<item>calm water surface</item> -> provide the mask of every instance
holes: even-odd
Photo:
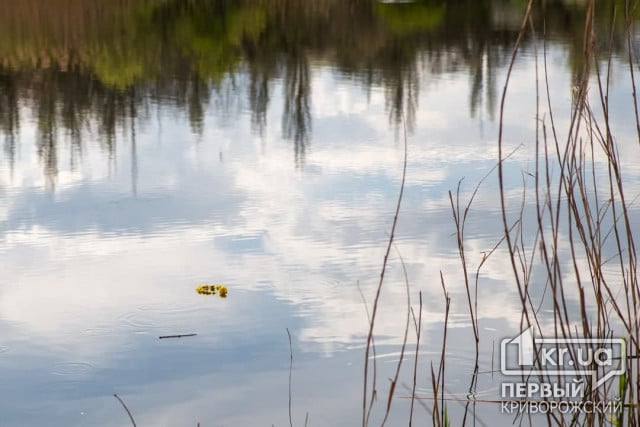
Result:
[[[369,323],[359,288],[369,305],[373,299],[400,186],[405,118],[408,151],[407,182],[396,237],[397,249],[405,261],[414,307],[422,291],[424,306],[418,381],[419,395],[431,395],[430,363],[439,361],[444,321],[441,270],[452,300],[447,349],[447,394],[465,396],[473,368],[472,334],[448,195],[460,182],[463,201],[496,163],[498,101],[523,9],[522,2],[427,2],[387,4],[355,0],[308,3],[291,0],[250,2],[198,1],[56,1],[5,1],[7,13],[0,18],[0,217],[0,426],[123,426],[129,421],[113,394],[121,395],[141,426],[288,425],[289,328],[294,356],[292,379],[294,424],[324,426],[360,423],[364,348]],[[499,399],[496,346],[499,340],[520,331],[520,307],[509,266],[500,250],[482,270],[478,288],[481,346],[479,398]],[[519,210],[522,184],[534,160],[536,59],[542,73],[542,48],[529,37],[515,66],[505,114],[505,149],[516,150],[506,167],[509,211]],[[552,101],[560,128],[566,130],[573,86],[580,68],[583,7],[559,2],[535,18],[548,21],[547,62]],[[408,309],[401,263],[396,252],[391,258],[376,329],[378,381],[385,388],[397,362]],[[640,192],[640,170],[623,39],[615,38],[611,98],[621,145],[630,199]],[[466,227],[468,260],[475,267],[502,235],[495,173],[480,188]],[[402,376],[391,418],[392,425],[407,424],[409,370]],[[477,425],[510,425],[513,420],[491,405],[477,406]],[[199,283],[223,283],[230,289],[226,299],[194,292]],[[430,423],[429,400],[415,410],[417,421]],[[407,366],[412,365],[416,334],[409,334]],[[160,335],[198,333],[193,338],[158,340]],[[457,426],[463,407],[453,402],[449,408]],[[611,16],[607,10],[597,20],[605,32]],[[373,417],[377,419],[385,405],[381,398]]]

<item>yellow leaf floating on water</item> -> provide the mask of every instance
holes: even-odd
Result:
[[[197,293],[205,295],[211,295],[218,294],[222,299],[227,297],[228,290],[226,286],[220,284],[216,285],[212,284],[201,284],[196,287]]]

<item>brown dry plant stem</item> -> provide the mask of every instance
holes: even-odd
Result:
[[[368,386],[368,369],[370,353],[373,340],[375,322],[383,284],[389,256],[393,243],[405,186],[407,163],[407,132],[403,116],[404,134],[404,151],[403,166],[401,184],[393,221],[389,238],[383,261],[379,282],[377,287],[372,309],[371,314],[365,352],[363,388],[362,411],[362,426],[366,427],[369,419],[369,413],[367,410]],[[375,393],[375,388],[372,391],[372,402],[373,400],[373,393]]]
[[[390,411],[400,372],[404,358],[408,336],[411,314],[411,308],[410,289],[408,275],[404,261],[404,260],[396,245],[394,243],[394,248],[398,256],[402,266],[405,283],[406,294],[407,298],[407,311],[406,320],[403,339],[399,358],[394,376],[390,382],[390,387],[387,400],[387,404],[385,414],[381,426],[382,427],[386,424]]]
[[[287,327],[286,330],[288,337],[290,353],[289,379],[288,382],[288,412],[290,427],[293,427],[292,418],[292,375],[293,357],[293,353],[291,336],[290,332]]]
[[[422,329],[422,314],[423,308],[422,293],[420,290],[419,295],[419,308],[418,319],[416,320],[415,314],[412,308],[411,313],[413,318],[416,335],[416,347],[414,359],[413,374],[413,382],[411,392],[411,402],[409,420],[409,427],[413,426],[412,425],[413,419],[414,405],[416,396],[417,376],[417,371],[419,355],[421,333]]]
[[[116,394],[112,395],[118,400],[123,407],[127,413],[130,419],[133,426],[134,427],[136,427],[136,423],[131,412],[130,411],[127,406],[121,398]]]
[[[585,402],[606,403],[617,397],[622,398],[624,411],[612,418],[602,413],[547,414],[547,424],[586,426],[606,424],[640,426],[640,411],[637,404],[640,393],[640,361],[633,357],[640,352],[640,291],[632,211],[625,183],[624,162],[609,105],[614,41],[614,25],[619,14],[616,4],[606,4],[589,0],[586,5],[583,38],[583,64],[574,82],[570,117],[565,134],[554,117],[547,64],[546,32],[543,32],[544,81],[548,117],[541,117],[540,108],[536,33],[531,17],[532,0],[528,6],[508,70],[501,103],[498,141],[500,205],[506,246],[522,307],[521,325],[523,329],[534,324],[542,335],[541,323],[548,327],[546,333],[554,338],[595,338],[604,340],[621,336],[627,341],[627,372],[617,387],[612,381],[599,387],[587,380],[583,398]],[[536,99],[535,172],[525,174],[534,177],[534,197],[527,197],[527,181],[523,180],[522,203],[514,221],[508,217],[503,152],[503,126],[506,96],[510,77],[527,21],[530,27],[536,64]],[[634,114],[637,136],[640,141],[640,130],[634,72],[637,60],[634,56],[631,29],[632,6],[628,0],[625,4],[625,30]],[[531,198],[535,204],[535,223],[531,241],[525,241],[525,207]],[[608,5],[611,16],[611,29],[602,35],[596,34],[595,17]],[[523,376],[522,381],[553,382],[566,385],[566,378],[558,375]],[[533,258],[540,253],[541,275],[533,276]],[[454,219],[459,231],[460,212],[450,195]],[[534,280],[541,283],[542,296],[531,292]],[[569,348],[569,358],[576,363],[575,349]],[[609,42],[603,53],[597,50]],[[549,310],[540,315],[543,306]],[[516,233],[510,232],[517,223]]]
[[[498,138],[498,173],[500,201],[504,235],[506,240],[507,248],[509,252],[511,265],[513,270],[521,302],[526,320],[528,328],[531,324],[526,308],[527,302],[527,293],[520,279],[519,271],[516,262],[516,248],[511,235],[509,221],[507,217],[507,212],[505,198],[505,190],[503,164],[503,129],[505,104],[510,78],[517,55],[520,46],[524,36],[527,24],[531,15],[535,0],[529,0],[522,22],[509,64],[506,78],[501,98],[499,113]]]
[[[433,398],[434,405],[432,415],[432,419],[433,425],[439,427],[446,426],[445,417],[446,412],[444,395],[445,383],[445,370],[446,348],[450,307],[451,299],[447,291],[442,273],[440,272],[441,285],[444,294],[445,306],[445,316],[443,330],[443,337],[438,372],[436,376],[434,369],[433,362],[431,362],[431,375]]]

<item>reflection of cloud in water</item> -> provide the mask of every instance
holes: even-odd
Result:
[[[329,93],[339,86],[338,108],[320,94],[313,99],[314,143],[306,153],[305,169],[292,166],[290,145],[282,140],[279,129],[265,128],[265,145],[242,120],[233,129],[214,127],[212,116],[206,113],[198,143],[193,143],[188,123],[163,117],[161,134],[153,127],[138,131],[139,180],[135,197],[130,194],[127,151],[120,150],[113,167],[89,149],[77,170],[61,168],[55,194],[46,193],[28,124],[23,124],[24,151],[16,160],[13,178],[2,168],[4,191],[0,204],[0,247],[3,281],[0,290],[0,312],[9,354],[22,346],[25,336],[47,349],[47,364],[90,361],[97,369],[121,369],[122,358],[132,356],[131,366],[141,366],[162,354],[154,340],[161,333],[198,332],[197,340],[184,342],[185,360],[212,348],[229,350],[221,364],[232,363],[237,348],[256,358],[287,357],[283,331],[287,326],[292,329],[302,351],[341,355],[341,350],[362,346],[367,328],[364,307],[356,285],[358,281],[369,304],[376,286],[399,184],[402,145],[388,128],[383,97],[374,93],[368,105],[361,103],[361,94],[335,82],[329,72],[316,71],[311,82],[313,94]],[[441,270],[452,298],[452,348],[463,351],[470,335],[466,301],[447,192],[464,176],[461,201],[466,201],[476,183],[495,163],[497,155],[493,136],[477,138],[478,125],[449,93],[465,93],[466,79],[449,78],[423,91],[416,116],[417,129],[409,141],[410,160],[406,192],[396,242],[407,266],[414,306],[419,289],[424,294],[425,352],[437,350],[443,321],[443,294],[438,276]],[[501,248],[482,269],[478,290],[481,335],[497,339],[520,328],[520,309],[510,264]],[[516,71],[507,119],[521,118],[506,130],[510,147],[525,144],[508,162],[508,203],[511,213],[520,207],[522,172],[531,170],[533,105],[518,99],[531,99],[531,83],[522,70]],[[482,187],[470,214],[466,247],[471,272],[502,235],[495,175]],[[399,343],[404,326],[407,303],[400,261],[392,254],[376,330],[380,345]],[[630,195],[639,194],[637,148],[620,144]],[[193,287],[202,282],[227,283],[230,296],[225,300],[197,295]],[[483,341],[484,363],[489,365],[492,341]],[[186,405],[176,404],[178,412],[200,402],[193,396]],[[485,123],[484,135],[495,135],[494,125]],[[566,235],[560,236],[562,254],[567,252]],[[349,113],[361,127],[351,131]],[[525,238],[532,239],[533,227],[525,227]],[[536,296],[545,285],[534,280]],[[168,374],[162,380],[170,384],[177,379]],[[141,383],[153,380],[142,375],[136,379]],[[265,416],[279,418],[265,408]],[[283,100],[274,99],[275,110]]]

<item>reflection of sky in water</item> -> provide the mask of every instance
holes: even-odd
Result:
[[[157,118],[136,130],[137,172],[132,174],[131,141],[123,135],[112,162],[98,147],[88,147],[74,170],[65,162],[63,144],[55,192],[47,191],[35,149],[33,128],[24,120],[14,170],[0,163],[0,324],[3,331],[0,358],[3,424],[15,425],[121,425],[126,421],[112,393],[123,395],[141,425],[174,425],[201,422],[211,425],[287,424],[288,343],[285,328],[291,329],[294,342],[294,415],[300,424],[307,410],[314,425],[356,424],[359,420],[363,348],[368,323],[356,282],[371,302],[398,192],[402,155],[402,134],[390,127],[383,92],[374,90],[368,95],[324,66],[312,68],[313,129],[303,168],[296,168],[291,143],[283,139],[280,124],[283,100],[274,94],[263,136],[253,133],[245,110],[224,123],[212,112],[206,116],[202,135],[193,135],[185,117],[163,107]],[[496,161],[496,122],[470,117],[467,107],[470,77],[462,73],[426,78],[418,102],[415,131],[410,135],[407,186],[396,239],[408,270],[414,304],[421,289],[425,302],[421,389],[429,392],[428,359],[437,360],[441,339],[443,300],[438,273],[442,270],[453,300],[449,341],[448,392],[465,393],[472,367],[471,334],[448,197],[463,176],[463,201]],[[533,169],[534,91],[531,57],[518,61],[507,102],[505,136],[507,152],[522,144],[506,167],[510,212],[518,210],[523,172]],[[483,269],[478,292],[482,343],[481,370],[491,369],[492,344],[518,330],[520,318],[510,267],[500,251]],[[377,329],[380,359],[380,382],[386,384],[405,322],[406,298],[399,261],[393,255]],[[502,234],[494,174],[480,190],[468,223],[466,248],[472,269]],[[560,128],[569,122],[560,112],[571,100],[560,49],[549,58],[552,92]],[[627,189],[632,200],[638,193],[638,159],[631,122],[616,123],[629,141],[619,145],[629,178]],[[204,282],[225,283],[230,288],[227,300],[195,294],[195,285]],[[613,108],[627,108],[628,84],[621,73],[610,94]],[[496,383],[482,378],[480,388],[490,400],[497,397]],[[198,332],[195,338],[159,341],[157,335]],[[480,408],[494,424],[493,408]],[[495,79],[504,81],[504,69]],[[429,416],[420,408],[418,418]],[[408,403],[398,398],[398,408]]]

